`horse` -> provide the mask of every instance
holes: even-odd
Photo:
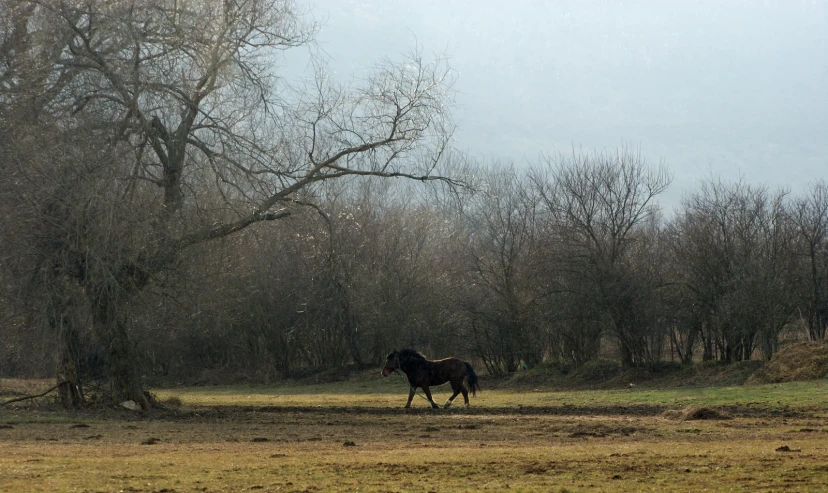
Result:
[[[457,395],[462,393],[465,401],[465,406],[469,407],[469,389],[474,397],[480,389],[477,376],[470,364],[455,357],[438,360],[428,360],[420,353],[412,349],[403,349],[390,352],[381,373],[385,378],[398,369],[407,376],[410,387],[409,397],[405,407],[409,409],[417,387],[421,387],[433,408],[440,408],[432,399],[430,387],[450,383],[453,391],[452,395],[443,406],[448,408]],[[467,379],[468,389],[462,382]]]

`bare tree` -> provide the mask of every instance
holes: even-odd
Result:
[[[512,166],[501,169],[492,169],[482,173],[485,178],[478,193],[474,194],[465,207],[466,219],[472,235],[472,240],[467,247],[468,271],[465,275],[465,285],[461,290],[461,305],[475,344],[475,351],[491,371],[499,373],[515,371],[521,362],[534,366],[542,361],[548,349],[547,341],[537,319],[536,292],[533,287],[534,239],[537,204],[537,198],[527,194],[526,180]]]
[[[336,86],[319,71],[312,83],[292,89],[281,84],[271,67],[274,53],[310,42],[315,26],[306,26],[292,2],[277,0],[123,2],[47,0],[21,3],[21,15],[38,17],[23,33],[14,21],[10,38],[23,48],[21,58],[44,48],[57,55],[43,78],[51,85],[39,119],[54,121],[58,133],[84,137],[75,146],[97,147],[95,178],[82,174],[88,193],[71,210],[87,210],[86,225],[60,244],[61,255],[72,260],[61,265],[61,274],[73,277],[86,294],[96,334],[107,350],[113,398],[132,399],[146,406],[127,314],[131,301],[194,245],[236,233],[257,222],[281,219],[314,199],[305,192],[317,183],[351,175],[451,181],[439,174],[440,161],[453,128],[449,117],[451,73],[444,61],[427,62],[417,53],[401,62],[382,62],[361,87]],[[6,107],[34,95],[12,93]],[[18,172],[26,174],[26,161],[17,160]]]
[[[819,340],[825,338],[828,325],[828,185],[822,180],[813,185],[808,196],[796,199],[792,204],[791,217],[797,228],[799,239],[798,245],[806,258],[808,286],[807,294],[803,296],[803,301],[800,305],[800,311],[804,313],[807,319],[810,340]]]
[[[623,364],[630,365],[643,361],[639,316],[640,287],[630,261],[632,248],[637,242],[636,228],[647,222],[658,209],[654,200],[670,184],[670,177],[664,166],[650,167],[637,151],[624,148],[615,151],[598,153],[574,152],[568,159],[562,156],[545,158],[541,166],[533,172],[532,181],[544,204],[546,217],[550,224],[546,229],[555,235],[550,239],[557,245],[549,250],[559,254],[551,260],[555,269],[573,276],[567,287],[580,299],[591,299],[598,309],[592,320],[612,332],[618,343]]]
[[[699,295],[690,279],[692,271],[689,267],[690,261],[698,256],[704,256],[705,252],[694,250],[695,246],[684,229],[688,218],[680,214],[666,225],[664,235],[667,246],[666,275],[667,281],[670,285],[664,298],[665,308],[670,314],[670,336],[671,354],[676,353],[680,361],[685,364],[692,364],[700,335],[703,335],[708,313],[703,305],[697,301]],[[709,354],[705,345],[705,360],[712,359],[712,353]]]
[[[778,334],[788,322],[792,314],[794,287],[792,248],[793,231],[785,209],[785,191],[772,194],[764,187],[753,187],[741,182],[730,184],[717,180],[702,182],[701,191],[687,198],[677,222],[682,238],[679,243],[678,257],[683,259],[683,281],[692,293],[688,301],[697,307],[705,359],[717,358],[727,361],[750,359],[758,345],[767,359],[774,353],[778,344]]]
[[[330,230],[319,233],[330,234],[330,250],[325,260],[330,270],[326,277],[335,287],[342,317],[347,316],[348,324],[342,324],[353,361],[358,363],[381,362],[391,347],[414,346],[426,349],[447,331],[449,317],[445,313],[447,303],[446,286],[453,279],[444,272],[453,262],[444,256],[455,232],[447,223],[445,216],[430,208],[404,183],[380,183],[360,181],[359,186],[351,186],[346,190],[328,190],[329,203],[324,207],[330,217]]]

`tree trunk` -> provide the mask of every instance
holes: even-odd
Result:
[[[59,370],[57,381],[61,404],[68,409],[77,409],[83,407],[84,399],[80,380],[78,374],[79,362],[81,357],[79,337],[76,326],[62,313],[52,319],[52,325],[58,331],[59,357]]]
[[[704,342],[703,331],[703,327],[699,324],[692,322],[688,325],[689,329],[686,333],[686,338],[682,341],[680,336],[681,332],[681,328],[674,328],[671,332],[671,340],[674,344],[680,360],[682,364],[687,365],[692,364],[693,360],[695,342],[697,333],[702,335],[703,342]],[[678,330],[679,335],[675,335]]]
[[[93,299],[93,320],[96,334],[108,353],[108,366],[111,389],[111,397],[115,402],[134,401],[145,410],[149,408],[150,404],[143,391],[138,362],[137,354],[128,332],[121,307],[125,293],[116,286],[109,286],[99,287]]]
[[[635,343],[633,339],[631,327],[629,327],[628,318],[622,314],[615,319],[614,326],[619,347],[621,362],[624,367],[631,368],[635,366],[636,362]]]
[[[715,356],[713,342],[713,333],[710,326],[711,324],[709,320],[702,328],[699,334],[701,336],[703,345],[703,361],[710,361],[714,360]]]

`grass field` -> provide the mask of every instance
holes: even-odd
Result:
[[[160,401],[176,396],[183,404],[177,409],[140,414],[118,410],[87,411],[77,414],[36,407],[0,408],[0,491],[141,491],[145,492],[232,491],[821,491],[828,486],[828,380],[769,385],[707,388],[551,392],[537,389],[490,388],[472,399],[472,407],[430,410],[424,400],[415,398],[413,410],[403,410],[408,388],[399,378],[380,379],[366,374],[346,382],[312,385],[155,389]],[[434,397],[440,404],[448,395],[446,388],[438,389]],[[687,411],[707,407],[694,418]]]

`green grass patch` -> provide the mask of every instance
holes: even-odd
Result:
[[[515,389],[505,388],[485,389],[470,399],[472,407],[565,406],[592,407],[646,405],[667,407],[740,405],[745,406],[753,405],[776,409],[793,408],[812,409],[825,408],[828,397],[828,380],[746,386],[669,388],[665,389],[642,388],[551,391],[540,389]],[[304,406],[401,407],[407,399],[408,383],[393,376],[382,380],[353,381],[311,385],[233,386],[192,387],[154,390],[160,399],[178,397],[184,406]],[[451,393],[447,386],[432,388],[435,401],[441,405]],[[428,405],[422,398],[416,397],[412,406],[419,407]]]
[[[786,407],[809,408],[824,406],[828,399],[828,380],[749,386],[659,389],[641,389],[582,391],[551,392],[546,395],[538,394],[539,403],[562,402],[578,405],[623,405],[644,404],[668,406],[708,406],[756,404],[771,407]]]

